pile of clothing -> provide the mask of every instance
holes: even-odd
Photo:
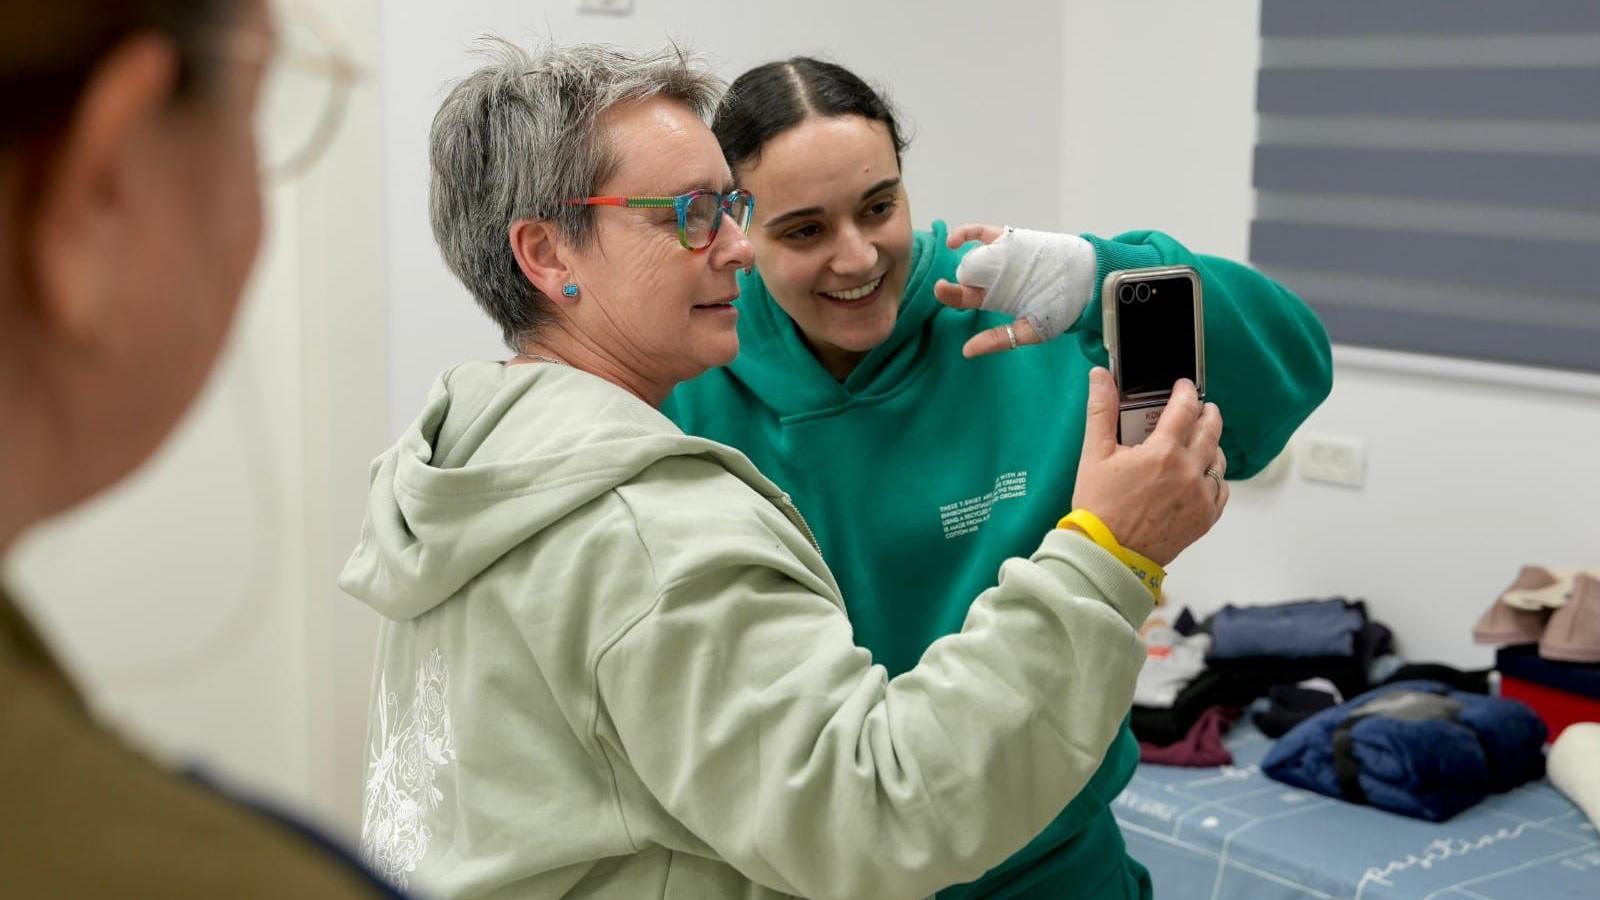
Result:
[[[1185,611],[1170,627],[1155,629],[1145,635],[1149,656],[1136,686],[1131,725],[1141,744],[1142,761],[1176,765],[1211,766],[1231,763],[1231,756],[1222,745],[1222,737],[1243,708],[1262,698],[1270,698],[1268,707],[1255,717],[1256,725],[1274,737],[1319,711],[1365,691],[1375,681],[1392,675],[1398,661],[1387,667],[1374,661],[1390,659],[1393,638],[1388,627],[1369,619],[1364,602],[1337,597],[1249,607],[1228,606],[1201,623]]]
[[[1463,671],[1439,664],[1406,664],[1394,653],[1391,630],[1369,618],[1363,601],[1335,597],[1249,607],[1227,606],[1201,623],[1186,611],[1172,624],[1146,632],[1148,659],[1136,686],[1131,722],[1145,763],[1214,767],[1233,763],[1223,740],[1232,724],[1246,714],[1264,735],[1279,739],[1261,763],[1262,772],[1273,779],[1332,797],[1430,821],[1444,821],[1487,797],[1544,776],[1544,744],[1552,733],[1527,704],[1489,696],[1489,670]],[[1588,744],[1566,753],[1573,760],[1600,746],[1600,730],[1578,733]],[[1600,779],[1573,788],[1600,810]],[[1595,766],[1567,765],[1567,776],[1577,784]]]
[[[1549,733],[1537,715],[1522,703],[1456,690],[1441,682],[1405,681],[1386,686],[1317,714],[1294,728],[1271,749],[1260,765],[1264,774],[1276,780],[1328,796],[1434,822],[1445,821],[1493,793],[1504,792],[1545,774],[1543,746]]]

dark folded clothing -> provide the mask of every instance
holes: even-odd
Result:
[[[1223,744],[1223,738],[1242,712],[1239,708],[1218,706],[1206,709],[1181,741],[1166,746],[1144,743],[1140,743],[1140,761],[1146,763],[1193,767],[1212,767],[1232,764],[1233,757]]]
[[[1299,658],[1253,657],[1234,659],[1207,659],[1211,670],[1243,680],[1255,682],[1259,687],[1250,699],[1266,696],[1271,684],[1293,684],[1315,678],[1325,678],[1333,683],[1345,697],[1353,697],[1369,689],[1368,666],[1372,658],[1392,644],[1392,632],[1380,623],[1368,622],[1357,635],[1354,655],[1347,656]]]
[[[1316,678],[1324,678],[1332,682],[1344,697],[1358,696],[1369,688],[1367,668],[1373,655],[1385,651],[1392,643],[1392,632],[1381,623],[1369,622],[1358,638],[1356,656],[1351,658],[1319,658],[1286,660],[1268,657],[1207,662],[1209,668],[1179,693],[1172,707],[1163,709],[1134,706],[1131,717],[1132,730],[1140,741],[1166,746],[1182,740],[1205,710],[1213,706],[1246,706],[1267,695],[1274,684],[1294,684]]]
[[[1404,681],[1425,680],[1442,683],[1460,691],[1485,695],[1489,694],[1489,669],[1473,670],[1462,670],[1448,665],[1435,663],[1404,664],[1391,675],[1383,679],[1377,687]]]
[[[1131,729],[1138,740],[1160,746],[1170,745],[1183,740],[1206,709],[1218,706],[1243,707],[1265,693],[1266,686],[1253,676],[1230,674],[1207,669],[1182,690],[1171,708],[1133,707],[1130,718]]]
[[[1363,655],[1369,664],[1373,659],[1394,653],[1393,634],[1392,630],[1380,622],[1369,620],[1361,634],[1361,644],[1358,648],[1358,655]]]
[[[1496,667],[1502,674],[1585,697],[1600,699],[1600,664],[1575,663],[1546,660],[1539,655],[1537,644],[1501,648],[1496,655]]]
[[[1173,629],[1185,637],[1191,636],[1201,631],[1201,624],[1197,621],[1189,608],[1185,607],[1173,623]]]
[[[1218,661],[1211,663],[1211,671],[1234,678],[1240,683],[1252,683],[1256,686],[1249,700],[1267,696],[1273,684],[1293,684],[1315,678],[1324,678],[1333,683],[1344,697],[1352,697],[1365,692],[1369,687],[1365,666],[1355,659],[1319,658],[1299,660],[1276,660],[1271,658],[1234,661]]]
[[[1340,700],[1327,691],[1295,685],[1273,685],[1269,691],[1270,707],[1253,715],[1253,722],[1264,735],[1274,738],[1281,737],[1294,727],[1321,711],[1337,705]]]
[[[1213,640],[1209,658],[1215,660],[1266,657],[1283,659],[1349,657],[1356,655],[1359,631],[1368,623],[1364,603],[1332,598],[1250,607],[1226,606],[1212,617],[1210,632]]]
[[[1443,821],[1482,800],[1489,793],[1502,792],[1543,775],[1545,727],[1535,714],[1521,703],[1454,690],[1439,682],[1410,681],[1384,687],[1311,717],[1280,740],[1262,761],[1262,771],[1274,779],[1323,794],[1430,821]]]

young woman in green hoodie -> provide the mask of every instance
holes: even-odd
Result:
[[[1003,559],[1025,553],[1071,501],[1082,440],[1088,370],[1106,363],[1097,286],[1111,270],[1184,263],[1199,270],[1204,284],[1208,393],[1226,417],[1222,445],[1230,478],[1247,478],[1267,464],[1331,388],[1330,345],[1315,315],[1288,290],[1242,264],[1197,254],[1158,231],[1133,232],[1112,238],[1026,233],[1048,265],[1000,279],[1014,310],[1018,294],[1033,297],[1025,318],[974,308],[985,293],[955,281],[968,238],[996,239],[1001,231],[981,226],[914,232],[899,160],[906,145],[889,104],[858,77],[837,65],[802,57],[759,66],[735,80],[713,126],[738,183],[761,199],[750,233],[757,265],[740,279],[739,355],[733,362],[679,386],[662,408],[684,431],[735,446],[796,498],[843,590],[856,640],[893,676],[913,668],[933,641],[961,630],[971,601]],[[1137,765],[1138,746],[1126,724],[1091,782],[1027,847],[977,881],[940,893],[944,897],[1149,897],[1146,870],[1130,857],[1109,808]],[[1039,306],[1040,296],[1059,298],[1050,309]]]

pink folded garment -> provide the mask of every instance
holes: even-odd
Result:
[[[1213,767],[1233,764],[1233,757],[1223,744],[1223,738],[1242,712],[1238,707],[1215,706],[1205,710],[1182,740],[1166,747],[1140,742],[1140,762],[1164,765],[1195,767]]]

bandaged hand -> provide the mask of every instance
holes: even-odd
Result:
[[[977,308],[1010,314],[1017,320],[1010,325],[993,328],[972,337],[962,349],[968,358],[1053,339],[1069,329],[1092,297],[1097,260],[1093,245],[1077,235],[970,224],[951,229],[947,243],[953,249],[973,239],[984,243],[967,254],[957,269],[958,284],[942,280],[935,285],[935,296],[941,303],[958,308]]]

